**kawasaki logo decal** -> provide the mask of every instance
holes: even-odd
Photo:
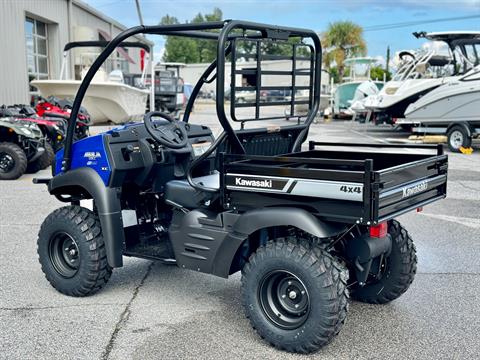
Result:
[[[271,178],[259,176],[252,176],[237,174],[228,174],[226,178],[226,185],[229,187],[236,188],[253,189],[263,189],[266,191],[283,191],[288,182],[288,179]]]
[[[426,181],[422,181],[422,182],[412,186],[404,187],[402,190],[402,198],[409,197],[425,191],[428,189],[428,184]]]
[[[260,180],[248,179],[244,179],[240,177],[235,177],[235,185],[238,186],[244,186],[262,188],[272,188],[272,180]]]

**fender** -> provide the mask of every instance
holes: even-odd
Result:
[[[119,195],[119,188],[114,188],[106,187],[103,181],[96,171],[91,168],[85,167],[81,167],[58,175],[52,178],[48,185],[49,192],[53,195],[72,195],[78,192],[80,188],[87,192],[94,200],[98,213],[102,229],[108,263],[111,267],[121,267],[123,264],[122,256],[123,252],[123,246],[125,239]]]
[[[468,123],[462,122],[455,122],[450,124],[449,124],[446,131],[446,134],[449,134],[448,133],[452,127],[457,126],[463,127],[464,129],[467,133],[469,137],[472,137],[474,131],[472,129]]]
[[[249,235],[259,230],[266,228],[280,226],[290,226],[295,227],[312,235],[319,238],[325,238],[337,235],[346,230],[345,224],[334,223],[321,221],[307,211],[299,208],[283,207],[277,207],[273,208],[265,208],[248,211],[238,217],[233,225],[230,232],[220,246],[213,261],[213,274],[224,277],[228,277],[231,265],[237,252]],[[227,214],[223,214],[225,220]]]

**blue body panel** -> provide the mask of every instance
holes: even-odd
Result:
[[[111,174],[111,168],[104,143],[104,134],[97,135],[85,138],[74,143],[72,149],[72,156],[71,169],[75,169],[83,167],[89,167],[95,170],[99,175],[106,186],[108,186]],[[64,150],[62,149],[56,153],[56,162],[55,175],[61,173],[61,163],[63,159]]]

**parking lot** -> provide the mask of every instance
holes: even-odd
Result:
[[[409,231],[417,247],[419,262],[417,276],[410,290],[399,299],[387,305],[370,305],[352,302],[347,322],[340,334],[332,343],[317,353],[309,356],[293,355],[275,350],[258,337],[244,317],[240,299],[240,278],[239,273],[226,280],[146,260],[126,259],[124,267],[115,270],[108,285],[96,295],[86,298],[71,298],[57,293],[48,283],[41,272],[36,253],[36,235],[43,220],[51,210],[63,205],[49,195],[45,186],[32,184],[33,175],[27,175],[16,181],[0,182],[0,280],[0,359],[44,359],[48,358],[75,359],[296,359],[304,358],[323,359],[466,359],[479,357],[480,307],[478,296],[480,285],[480,147],[477,142],[472,155],[450,154],[448,193],[447,199],[426,207],[423,212],[404,215],[399,219]],[[377,127],[344,121],[314,123],[310,132],[310,140],[334,142],[387,142],[404,140],[408,136],[386,127]],[[196,121],[217,127],[213,106],[202,106],[196,109]],[[34,176],[49,177],[49,169]]]

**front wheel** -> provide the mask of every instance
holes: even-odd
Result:
[[[0,180],[13,180],[17,179],[22,176],[25,172],[27,167],[27,158],[25,152],[17,144],[6,142],[0,144]]]
[[[300,243],[293,237],[272,240],[257,249],[242,270],[242,298],[247,317],[260,336],[276,347],[290,352],[309,353],[317,350],[330,342],[339,331],[345,320],[348,307],[346,282],[348,278],[348,271],[330,255],[319,248],[311,246],[307,243]]]
[[[78,297],[90,295],[102,288],[110,278],[112,270],[107,261],[106,252],[99,221],[97,216],[89,210],[78,206],[67,206],[56,210],[49,215],[42,224],[37,242],[39,259],[42,269],[47,279],[54,288],[66,295]]]
[[[406,292],[413,281],[416,273],[417,261],[416,250],[411,237],[405,229],[398,221],[392,220],[388,225],[388,233],[390,234],[392,242],[392,248],[390,253],[383,261],[381,273],[377,276],[369,278],[366,285],[362,287],[356,284],[351,286],[351,297],[361,302],[376,304],[384,304],[396,299]]]

